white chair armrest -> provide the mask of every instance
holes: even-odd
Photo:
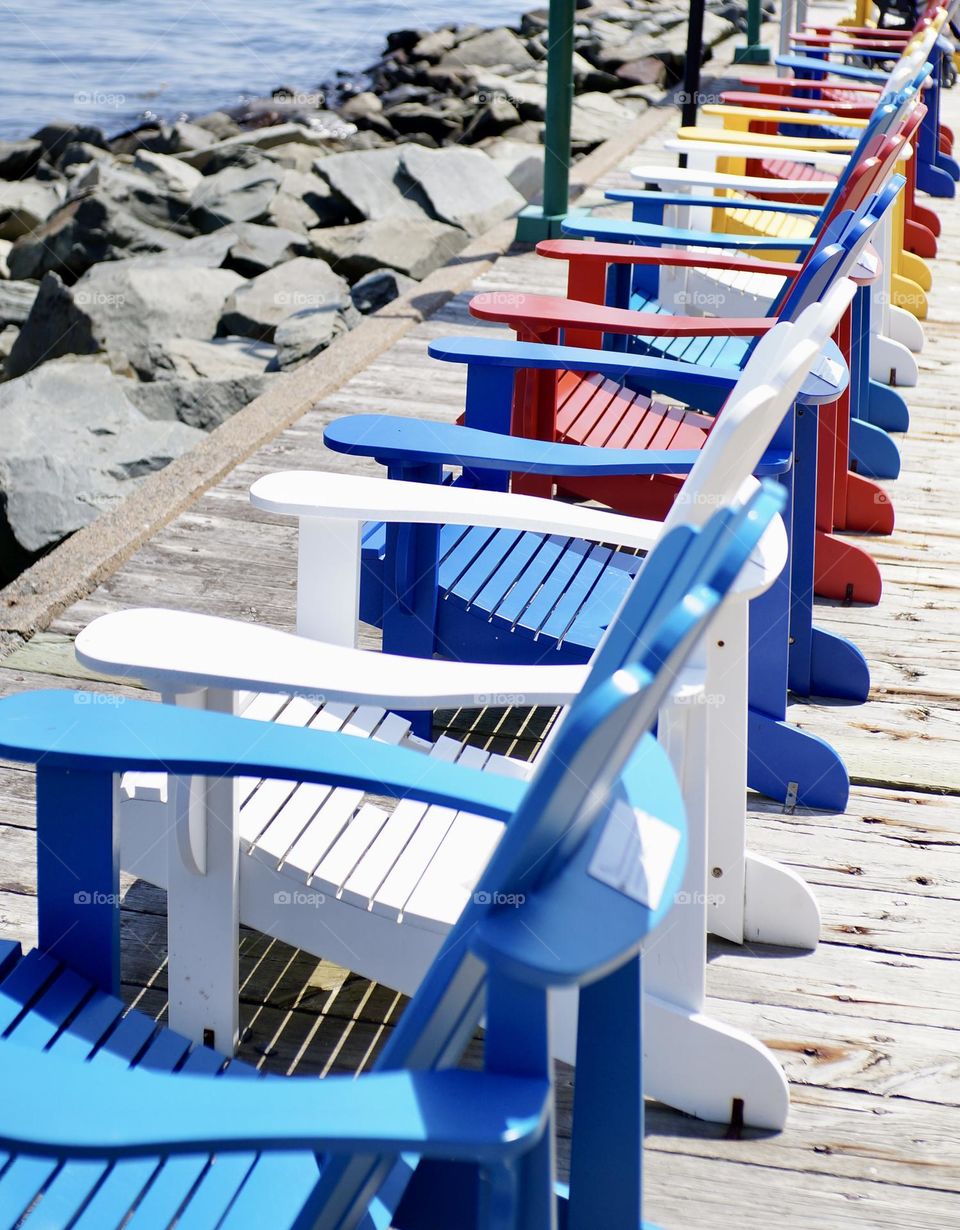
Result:
[[[157,609],[142,609],[112,613],[95,620],[78,635],[75,648],[78,660],[88,668],[106,674],[136,678],[166,694],[206,688],[267,691],[311,696],[318,701],[342,701],[416,710],[463,706],[566,703],[583,688],[587,666],[473,664],[407,657],[328,644],[219,617]]]

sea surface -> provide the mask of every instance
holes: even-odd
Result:
[[[525,8],[536,7],[533,0],[478,0],[457,4],[447,0],[420,0],[416,3],[366,0],[149,0],[0,0],[3,35],[0,80],[0,138],[23,137],[55,117],[96,124],[111,136],[126,129],[149,112],[170,119],[233,105],[282,85],[307,92],[342,70],[357,75],[379,57],[388,32],[409,27],[432,28],[454,22],[490,25],[515,22]]]

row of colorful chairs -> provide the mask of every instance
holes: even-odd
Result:
[[[326,428],[330,449],[380,462],[386,478],[295,470],[255,482],[252,503],[299,521],[296,634],[177,611],[133,610],[96,619],[76,640],[82,665],[154,686],[168,703],[97,705],[85,694],[50,691],[0,700],[0,756],[37,765],[38,950],[0,944],[0,1212],[5,1225],[535,1227],[642,1224],[643,1093],[695,1115],[781,1129],[789,1109],[785,1077],[766,1047],[705,1014],[706,935],[811,948],[820,935],[816,899],[799,876],[747,846],[746,792],[842,810],[850,783],[835,750],[787,721],[790,696],[866,697],[870,673],[855,645],[814,625],[814,594],[879,601],[879,572],[847,530],[892,531],[892,505],[875,479],[894,476],[907,407],[884,373],[914,379],[937,215],[915,197],[949,176],[951,137],[937,119],[937,55],[947,12],[930,7],[887,77],[870,68],[856,99],[832,84],[870,49],[862,32],[804,34],[794,78],[778,80],[777,104],[734,91],[715,114],[729,129],[680,130],[687,169],[655,176],[670,191],[609,193],[632,206],[632,220],[570,215],[567,239],[540,244],[542,257],[568,262],[567,297],[483,294],[470,303],[475,317],[509,325],[517,337],[442,338],[429,345],[433,358],[467,367],[461,424],[358,413]],[[244,923],[413,995],[369,1075],[259,1080],[239,1061],[237,924]],[[120,997],[120,867],[168,891],[169,1029],[124,1008]],[[477,705],[561,706],[531,765],[431,734],[435,709]],[[556,1182],[554,1055],[577,1063],[569,1183]],[[356,649],[358,619],[382,629],[383,652]],[[480,1023],[485,1029],[481,1070],[459,1066]]]

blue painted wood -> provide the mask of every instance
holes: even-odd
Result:
[[[118,904],[119,886],[119,835],[114,829],[112,812],[114,788],[113,775],[104,769],[81,769],[75,761],[70,767],[56,765],[52,758],[38,764],[37,776],[38,898],[38,947],[90,979],[98,988],[115,993],[119,988],[120,937]],[[83,693],[71,698],[73,724],[84,722]]]
[[[886,84],[888,73],[830,61],[826,63],[822,60],[814,57],[797,55],[779,55],[774,59],[777,66],[789,68],[800,78],[821,79],[827,75],[858,80],[873,84]]]
[[[815,240],[801,237],[774,237],[708,232],[607,218],[585,213],[570,213],[564,220],[561,228],[564,235],[612,242],[627,241],[641,242],[646,246],[674,246],[691,245],[742,250],[749,252],[778,251],[808,252],[814,245]]]
[[[852,418],[851,422],[850,453],[851,461],[856,472],[866,477],[882,479],[894,479],[898,477],[901,469],[901,457],[896,444],[882,428],[860,418]]]
[[[748,211],[771,212],[819,217],[822,211],[821,205],[734,198],[729,196],[671,193],[658,190],[610,189],[604,192],[605,199],[631,202],[638,206],[657,208],[661,216],[663,206],[703,206],[715,208],[734,208]],[[663,218],[639,216],[635,208],[633,222],[648,221],[660,223]]]

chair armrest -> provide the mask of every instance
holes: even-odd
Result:
[[[551,443],[450,424],[431,423],[392,415],[353,415],[335,421],[325,429],[325,444],[336,451],[373,457],[383,464],[453,464],[475,469],[484,468],[555,475],[631,475],[688,472],[701,454],[698,450],[668,450],[597,448],[576,444]],[[789,452],[769,449],[756,473],[761,474],[783,473],[789,466]],[[593,523],[588,533],[583,522],[577,536],[588,537],[597,532],[610,533],[608,522]],[[543,515],[548,516],[547,508],[568,508],[548,500]],[[441,490],[458,492],[464,489],[453,486]],[[604,540],[620,542],[618,538]]]
[[[0,1145],[40,1156],[111,1158],[205,1152],[300,1150],[335,1153],[359,1150],[392,1155],[409,1150],[423,1156],[502,1158],[524,1152],[538,1139],[545,1125],[551,1089],[546,1081],[457,1070],[377,1072],[360,1076],[302,1077],[243,1080],[228,1077],[155,1072],[116,1065],[63,1060],[57,1053],[36,1052],[6,1040],[0,1044],[0,1072],[7,1110],[0,1118]]]
[[[536,250],[540,256],[580,263],[598,262],[604,264],[653,265],[659,267],[691,267],[701,269],[714,269],[732,272],[750,272],[776,274],[787,276],[798,273],[802,267],[798,264],[776,261],[766,261],[749,255],[735,256],[659,248],[650,248],[628,243],[582,242],[573,240],[551,239],[538,242]]]
[[[777,322],[775,318],[728,318],[641,312],[559,297],[520,294],[506,297],[493,292],[474,296],[469,305],[471,314],[478,318],[508,324],[512,327],[555,331],[559,329],[590,329],[618,335],[676,337],[729,336],[758,336],[770,330]],[[503,298],[510,298],[509,305],[502,302]]]
[[[721,92],[720,98],[725,105],[741,108],[753,108],[787,109],[792,115],[794,111],[819,112],[822,122],[831,116],[838,117],[849,115],[867,117],[872,109],[872,102],[865,100],[848,102],[831,99],[827,100],[776,94],[733,90]]]
[[[357,737],[250,720],[240,717],[121,698],[112,706],[94,705],[90,696],[71,690],[20,693],[0,700],[0,757],[38,765],[41,773],[115,774],[133,770],[219,778],[250,776],[373,790],[388,797],[416,799],[503,820],[510,819],[522,797],[526,783],[426,757],[415,751]]]
[[[821,127],[829,120],[829,116],[808,114],[751,106],[733,106],[721,104],[706,104],[702,109],[704,114],[725,118],[738,119],[769,123],[786,123],[799,126]],[[854,128],[863,128],[868,123],[866,119],[852,117],[843,119],[843,127]]]
[[[850,65],[840,64],[812,57],[787,54],[775,56],[776,66],[788,68],[795,72],[814,71],[822,74],[882,85],[886,83],[888,76],[886,72],[860,68]]]
[[[664,148],[668,151],[695,158],[704,154],[715,157],[757,158],[757,148],[735,143],[730,133],[721,129],[714,129],[714,139],[708,140],[703,132],[697,132],[693,139],[668,138],[664,143]],[[832,175],[842,173],[849,161],[849,152],[841,153],[826,150],[820,147],[812,148],[807,143],[798,147],[790,147],[785,144],[787,138],[775,138],[781,143],[774,147],[763,147],[762,154],[774,160],[804,163]],[[828,192],[835,185],[831,183],[827,185]],[[791,183],[804,181],[787,181]]]
[[[302,518],[366,520],[420,524],[455,524],[568,535],[640,549],[650,549],[661,533],[661,523],[539,497],[461,487],[309,471],[292,471],[273,474],[258,480],[251,489],[251,502],[265,511]],[[496,442],[496,433],[486,433]]]
[[[596,216],[588,214],[570,213],[562,222],[563,234],[613,241],[632,240],[648,245],[665,244],[687,244],[696,246],[753,251],[777,251],[796,250],[805,251],[814,245],[815,240],[790,236],[774,237],[691,230]],[[737,134],[749,137],[757,134]]]
[[[632,202],[648,202],[655,205],[672,206],[695,206],[726,209],[741,209],[769,212],[817,216],[823,211],[814,204],[808,205],[752,199],[710,196],[696,197],[689,194],[624,189],[606,190],[605,199]]]
[[[681,188],[686,185],[708,188],[725,188],[745,192],[759,192],[788,195],[828,194],[835,184],[828,181],[786,181],[770,177],[756,176],[741,176],[689,167],[683,168],[665,168],[651,164],[633,167],[630,172],[632,178],[649,183],[658,183],[672,187]]]
[[[559,705],[568,702],[581,690],[587,670],[584,666],[479,664],[409,657],[329,644],[293,634],[212,616],[160,609],[135,609],[108,614],[93,621],[76,640],[76,656],[84,666],[105,674],[138,679],[164,693],[210,688],[264,691],[411,710],[479,705],[479,696],[522,694],[528,703]]]
[[[687,381],[691,385],[729,392],[741,373],[737,369],[703,367],[678,361],[585,348],[516,342],[473,336],[450,336],[431,340],[427,351],[432,357],[449,362],[466,362],[501,368],[598,372],[614,379],[637,378],[659,389],[661,382]]]
[[[720,136],[731,139],[731,143],[745,150],[748,157],[759,149],[771,154],[772,150],[781,148],[816,152],[851,153],[858,143],[851,138],[824,138],[812,135],[808,138],[791,137],[775,134],[739,131],[735,132],[725,129],[690,127],[681,127],[676,134],[679,140],[713,142]]]

